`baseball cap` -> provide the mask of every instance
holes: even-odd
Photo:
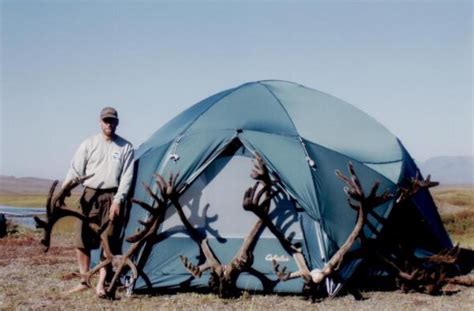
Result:
[[[116,109],[112,107],[106,107],[101,110],[100,117],[102,120],[107,118],[111,118],[118,119],[118,114]]]

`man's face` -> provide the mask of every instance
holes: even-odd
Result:
[[[112,137],[115,134],[116,128],[119,122],[118,123],[118,119],[112,118],[105,118],[100,121],[102,131],[104,135],[108,137]]]

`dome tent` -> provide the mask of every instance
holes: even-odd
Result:
[[[180,172],[177,182],[181,190],[180,200],[191,223],[204,231],[215,254],[224,262],[230,262],[257,217],[242,209],[243,192],[254,183],[249,176],[252,167],[251,160],[257,152],[263,158],[270,171],[278,176],[285,193],[274,199],[271,208],[272,220],[286,236],[293,235],[293,241],[301,242],[303,252],[310,269],[321,268],[345,241],[354,227],[356,212],[348,208],[342,182],[334,174],[335,170],[345,170],[348,162],[352,162],[364,189],[369,189],[375,181],[380,182],[380,188],[395,193],[398,183],[417,174],[418,170],[413,160],[398,139],[374,119],[347,103],[324,93],[291,82],[271,80],[247,83],[211,96],[189,108],[167,123],[138,148],[136,155],[136,171],[133,198],[152,203],[141,183],[157,188],[153,181],[156,173],[166,176],[171,172]],[[163,288],[207,287],[208,273],[199,278],[193,278],[180,261],[179,256],[183,254],[196,263],[201,261],[199,245],[190,238],[174,209],[168,209],[166,219],[157,232],[158,237],[145,245],[137,259],[142,272],[135,284],[135,290]],[[409,232],[417,233],[416,246],[421,250],[435,252],[453,245],[443,227],[429,192],[424,189],[411,198],[412,213],[416,219]],[[272,258],[281,258],[290,270],[296,270],[296,265],[269,230],[265,229],[261,234],[255,248],[253,268],[272,280],[276,279],[271,263]],[[333,295],[353,273],[362,260],[353,260],[344,263],[339,272],[338,280],[328,280],[326,284],[328,293]],[[147,211],[132,203],[124,236],[130,236],[140,227],[139,221],[147,218]],[[386,220],[391,217],[394,199],[374,209],[378,217],[369,219],[375,229],[382,232]],[[244,272],[238,277],[237,287],[249,290],[265,290],[260,278]],[[303,280],[296,279],[286,282],[279,282],[272,290],[276,292],[301,292]],[[375,233],[364,227],[365,235],[374,237]]]

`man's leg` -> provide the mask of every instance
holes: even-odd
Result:
[[[81,275],[85,275],[89,270],[90,264],[90,251],[86,249],[82,248],[76,248],[76,254],[79,267],[79,270]]]
[[[90,262],[90,251],[86,249],[82,248],[76,248],[75,250],[80,273],[81,275],[81,280],[80,284],[75,287],[68,292],[71,293],[82,291],[88,289],[89,287],[85,280],[83,276],[84,275],[89,272]]]
[[[105,280],[107,275],[107,271],[105,267],[104,267],[100,269],[99,273],[99,277],[96,288],[96,293],[98,297],[105,297],[106,293],[105,288]]]

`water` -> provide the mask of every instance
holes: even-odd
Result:
[[[33,215],[45,215],[46,211],[45,208],[20,207],[22,208],[8,206],[0,205],[0,213],[5,213],[6,218],[13,221],[17,224],[30,228],[35,228],[35,222],[33,218]],[[31,215],[30,217],[24,215]]]

